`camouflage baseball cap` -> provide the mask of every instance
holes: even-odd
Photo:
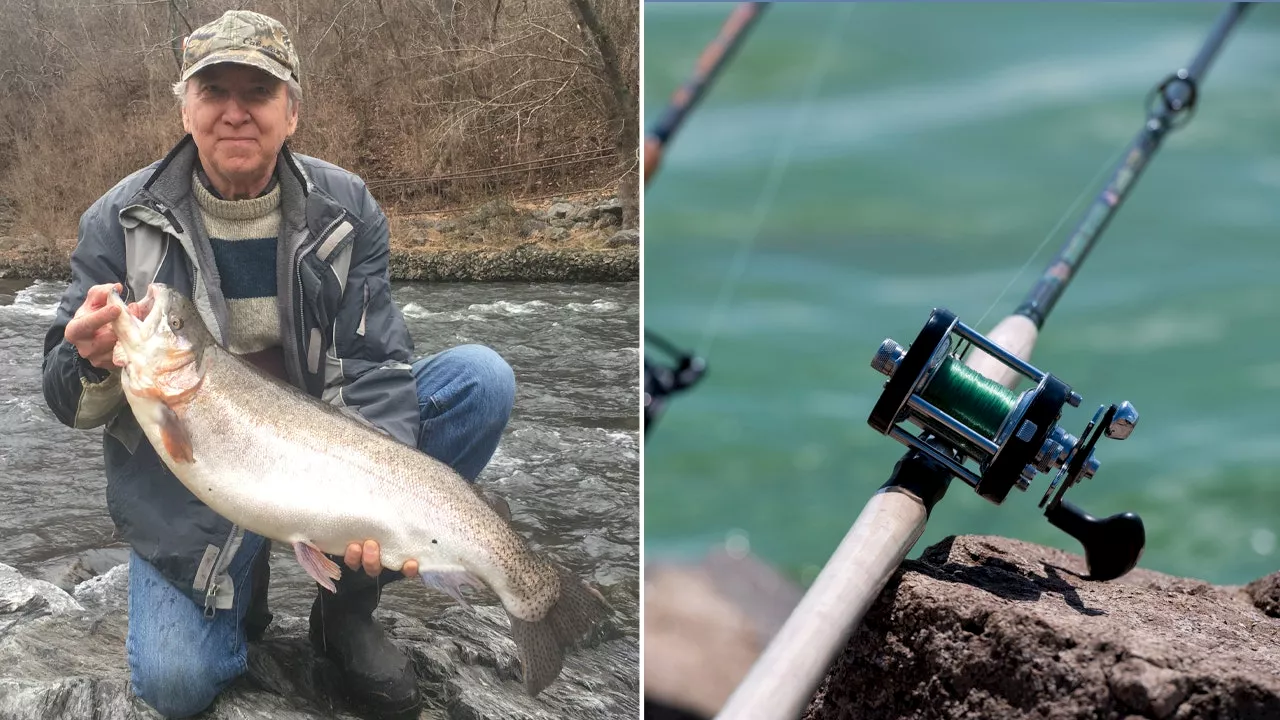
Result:
[[[213,64],[229,62],[248,65],[259,68],[284,81],[299,77],[299,61],[288,33],[282,24],[270,17],[250,11],[232,10],[225,13],[219,18],[197,29],[184,40],[181,79],[186,80],[199,71]]]

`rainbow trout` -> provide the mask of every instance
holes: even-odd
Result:
[[[528,692],[535,696],[560,675],[565,650],[584,636],[610,610],[602,595],[536,553],[464,479],[445,464],[343,414],[340,410],[270,377],[218,345],[187,298],[167,286],[152,284],[134,316],[114,291],[109,301],[122,310],[113,325],[118,339],[113,360],[122,367],[121,384],[137,421],[165,464],[192,493],[220,515],[246,529],[294,548],[297,560],[312,578],[332,592],[342,571],[326,554],[342,556],[349,543],[373,539],[380,544],[382,566],[398,571],[406,560],[417,560],[423,584],[443,591],[466,605],[460,590],[465,585],[492,589],[507,611]]]

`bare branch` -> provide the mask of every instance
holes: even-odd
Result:
[[[562,58],[558,58],[532,53],[509,53],[511,54],[498,53],[481,48],[474,48],[478,52],[492,55],[501,60],[528,59],[535,59],[558,63],[590,68],[592,66],[587,62]]]
[[[179,134],[169,87],[181,58],[181,40],[198,23],[229,7],[252,7],[284,20],[305,58],[309,102],[292,144],[301,152],[324,158],[369,178],[432,176],[432,182],[399,184],[389,190],[399,207],[458,206],[498,194],[510,197],[594,187],[628,173],[619,142],[625,134],[598,42],[584,29],[571,0],[268,0],[266,4],[235,0],[0,0],[0,145],[0,195],[12,198],[21,223],[50,225],[50,234],[73,233],[79,213],[122,177],[164,155]],[[638,86],[637,21],[624,8],[603,13],[605,0],[593,1],[599,28],[617,40],[616,59],[623,87],[633,96]],[[595,147],[592,161],[559,162],[546,157]]]
[[[528,24],[556,38],[560,41],[585,57],[587,55],[586,51],[570,42],[562,36],[543,26],[530,21]]]
[[[356,0],[348,0],[348,2],[342,6],[334,16],[328,27],[316,42],[311,51],[304,62],[310,62],[311,57],[314,55],[323,41],[332,30],[343,13],[354,4]]]

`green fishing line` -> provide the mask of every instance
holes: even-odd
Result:
[[[984,376],[949,355],[936,372],[922,394],[924,399],[989,438],[994,438],[1005,419],[1016,406],[1018,394],[995,381]]]

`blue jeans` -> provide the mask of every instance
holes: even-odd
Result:
[[[191,717],[207,708],[225,687],[248,669],[245,617],[251,603],[253,558],[268,545],[263,538],[247,533],[242,548],[228,570],[235,585],[234,609],[218,612],[210,621],[204,618],[202,608],[173,586],[137,553],[131,554],[129,584],[129,625],[126,646],[134,693],[167,718]],[[463,345],[420,360],[413,364],[420,410],[419,449],[448,464],[469,481],[474,481],[493,455],[511,413],[515,391],[514,375],[508,364],[495,352],[480,345]]]

